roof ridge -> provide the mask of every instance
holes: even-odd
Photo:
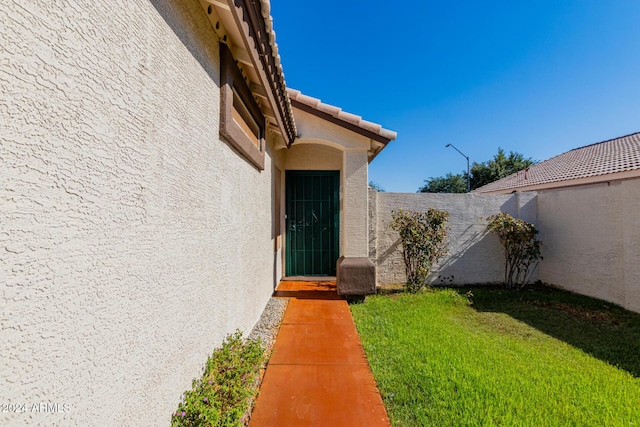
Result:
[[[597,145],[613,141],[626,138],[632,136],[639,135],[640,137],[640,131],[636,132],[621,136],[589,144],[566,151],[569,152]],[[567,152],[559,154],[560,155],[564,154]]]

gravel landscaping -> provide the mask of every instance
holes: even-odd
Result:
[[[278,298],[272,297],[267,304],[258,322],[249,335],[248,339],[256,339],[260,338],[269,352],[274,343],[282,320],[286,309],[289,302],[289,298]]]
[[[273,347],[285,312],[289,302],[289,298],[279,298],[271,297],[261,315],[259,320],[252,330],[248,337],[249,340],[255,340],[259,338],[262,342],[267,356],[266,363],[267,363]],[[243,416],[243,425],[247,427],[249,422],[255,399],[252,398],[248,409]],[[260,376],[254,385],[256,396],[261,385],[265,367],[263,366]]]

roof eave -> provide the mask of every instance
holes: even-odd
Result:
[[[201,4],[207,13],[211,16],[211,10],[208,6],[215,6],[218,22],[210,16],[211,23],[223,43],[232,44],[232,51],[239,62],[251,69],[252,76],[247,76],[250,89],[255,97],[268,105],[265,114],[273,124],[268,128],[281,137],[284,143],[289,148],[296,136],[296,128],[291,105],[287,91],[272,24],[272,20],[269,14],[269,0],[201,0]],[[238,31],[225,31],[225,27],[231,30],[230,26]]]
[[[528,192],[584,186],[597,184],[610,183],[640,178],[640,169],[634,169],[632,170],[572,179],[556,180],[538,184],[522,185],[501,188],[497,188],[484,191],[479,191],[482,187],[472,191],[472,193],[479,194],[508,194],[515,191],[520,192]]]
[[[358,116],[343,111],[338,107],[323,103],[318,99],[304,95],[299,91],[288,88],[289,96],[293,107],[363,136],[371,140],[371,148],[369,151],[368,161],[370,162],[387,146],[389,142],[396,139],[398,133],[381,127],[381,125],[363,120]]]

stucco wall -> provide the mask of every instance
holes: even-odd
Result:
[[[347,129],[344,127],[326,120],[315,115],[294,107],[294,114],[298,135],[295,144],[301,144],[316,141],[322,144],[329,144],[342,150],[366,150],[370,148],[371,141],[366,137]]]
[[[272,165],[269,152],[265,171],[259,172],[219,138],[219,63],[216,37],[197,1],[50,2],[42,5],[9,0],[0,9],[0,167],[0,402],[28,403],[27,413],[0,413],[0,425],[169,425],[169,417],[193,378],[199,375],[209,353],[236,327],[247,332],[256,322],[271,293],[277,277],[272,225]],[[60,413],[30,413],[33,403],[58,403]]]
[[[342,182],[343,202],[342,217],[343,225],[341,229],[344,242],[342,255],[346,257],[368,257],[368,159],[366,151],[346,151],[344,155],[344,176]]]
[[[539,193],[539,216],[544,259],[541,268],[541,279],[545,282],[579,293],[595,297],[618,304],[628,309],[640,312],[640,214],[640,180],[636,179],[616,183],[543,191]]]
[[[341,171],[343,166],[342,161],[342,152],[336,148],[313,143],[309,144],[293,144],[290,149],[284,151],[286,170],[328,170]]]
[[[377,284],[406,283],[406,277],[399,236],[390,226],[392,211],[398,209],[422,211],[432,208],[449,211],[449,253],[433,270],[430,281],[435,285],[456,285],[501,283],[504,279],[504,257],[501,244],[495,235],[487,233],[485,218],[493,214],[505,212],[529,222],[537,224],[536,193],[523,193],[508,195],[399,193],[377,192],[371,190],[375,203],[370,202],[370,209],[376,209],[369,214],[371,219],[376,218],[376,232],[370,236],[369,254],[377,266]],[[538,280],[538,269],[531,278],[532,282]]]

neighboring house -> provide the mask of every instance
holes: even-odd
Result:
[[[515,191],[536,191],[570,187],[607,182],[612,182],[640,177],[640,133],[635,133],[617,138],[574,149],[532,166],[526,169],[476,189],[472,193],[497,194],[506,194]]]
[[[0,177],[0,366],[0,400],[4,403],[52,403],[50,412],[0,413],[0,425],[167,425],[172,411],[214,347],[236,328],[246,332],[255,324],[279,280],[286,276],[335,276],[338,257],[360,259],[368,257],[368,164],[397,134],[286,87],[267,0],[139,0],[108,2],[53,2],[42,8],[11,0],[2,7],[0,34]]]

